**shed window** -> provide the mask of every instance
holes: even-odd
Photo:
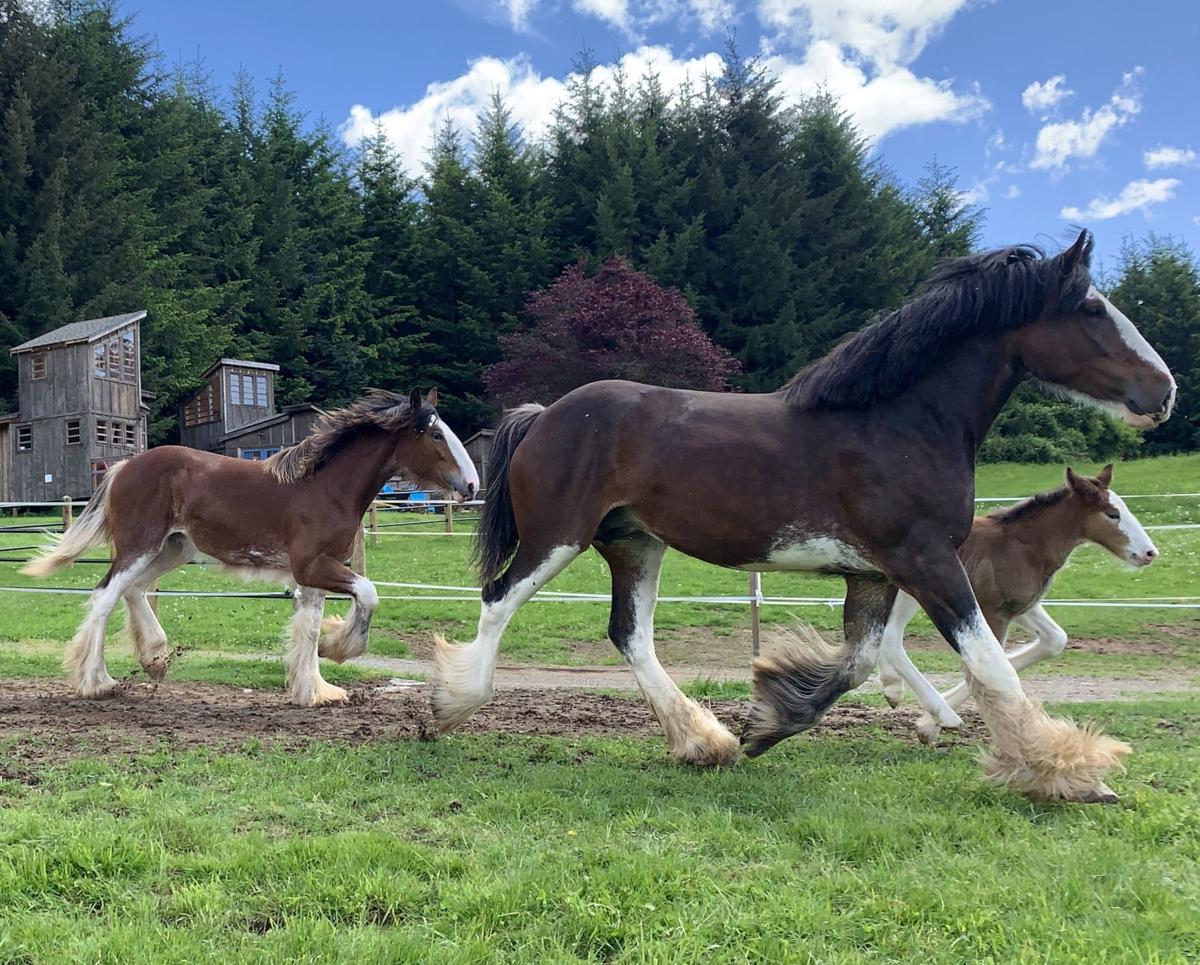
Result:
[[[68,419],[65,423],[65,441],[67,445],[77,445],[81,444],[81,421],[78,419]]]
[[[266,382],[265,378],[235,372],[230,374],[230,402],[234,405],[266,407]],[[261,382],[261,386],[257,385],[256,382]]]
[[[41,380],[47,378],[47,357],[45,353],[37,353],[32,356],[31,363],[31,378],[34,380]]]
[[[217,393],[213,387],[217,384],[215,380],[210,383],[185,405],[184,412],[184,424],[187,428],[216,421],[217,417]]]
[[[95,424],[95,438],[97,443],[107,444],[109,440],[108,425],[107,420],[97,420]]]
[[[268,404],[267,389],[267,380],[265,376],[255,376],[256,398],[256,405],[260,407],[266,407]]]
[[[273,448],[243,449],[240,453],[241,458],[245,460],[262,461],[279,451],[278,447]]]
[[[134,332],[130,329],[112,336],[103,342],[97,342],[93,347],[93,359],[94,373],[96,377],[131,383],[136,382],[136,353]]]
[[[32,440],[32,428],[31,424],[25,424],[23,425],[18,425],[16,431],[16,447],[18,452],[24,452],[31,451],[33,447]]]
[[[122,334],[122,380],[131,383],[135,383],[137,372],[135,341],[133,330],[128,330]]]
[[[93,460],[91,463],[91,481],[93,493],[98,488],[106,473],[110,464],[107,460]]]
[[[136,448],[136,429],[135,424],[131,422],[124,423],[124,443],[127,447]]]

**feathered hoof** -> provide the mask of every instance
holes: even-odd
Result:
[[[318,653],[319,657],[341,663],[362,655],[367,650],[367,639],[353,633],[353,625],[348,623],[342,616],[330,616],[323,619],[321,626],[321,635],[318,645]]]
[[[481,707],[491,699],[493,691],[491,683],[478,681],[478,670],[473,660],[472,647],[453,644],[440,634],[434,636],[431,704],[437,733],[444,734],[458,729]]]
[[[1033,800],[1059,800],[1080,803],[1114,803],[1118,796],[1101,780],[1109,770],[1122,768],[1122,758],[1132,750],[1129,745],[1087,726],[1078,726],[1066,719],[1049,717],[1039,710],[1017,746],[1005,752],[995,748],[983,756],[984,773],[989,781],[1009,787]]]
[[[156,683],[160,682],[165,678],[169,665],[169,663],[165,653],[160,653],[154,657],[140,663],[143,670],[151,680]]]
[[[740,742],[705,708],[694,705],[685,712],[688,718],[686,722],[676,721],[668,723],[665,728],[672,756],[679,761],[696,767],[730,767],[735,765],[740,755]]]
[[[922,744],[933,747],[937,745],[942,728],[940,724],[930,715],[926,713],[921,715],[915,726],[918,738]]]
[[[118,682],[106,673],[104,675],[88,681],[77,683],[74,688],[77,696],[86,699],[103,699],[112,695],[118,687]]]

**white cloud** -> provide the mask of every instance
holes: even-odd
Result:
[[[1059,214],[1062,218],[1076,222],[1108,219],[1141,210],[1171,200],[1180,184],[1180,180],[1167,178],[1150,181],[1143,179],[1133,181],[1126,185],[1115,198],[1098,197],[1089,202],[1086,208],[1064,207]]]
[[[956,90],[953,81],[920,76],[907,65],[968,0],[759,0],[759,18],[779,32],[774,40],[763,41],[762,62],[779,76],[781,93],[793,103],[824,88],[837,97],[867,138],[874,140],[906,127],[937,122],[965,122],[991,108],[977,87]],[[417,171],[428,158],[434,133],[447,117],[468,134],[476,130],[477,116],[497,90],[504,98],[527,137],[535,141],[545,132],[570,80],[540,75],[525,54],[509,59],[483,57],[471,62],[466,72],[453,80],[431,83],[420,100],[376,113],[366,105],[354,104],[340,130],[347,144],[357,144],[380,122],[411,171]],[[733,0],[570,0],[573,10],[598,18],[631,36],[651,24],[688,17],[703,29],[717,29],[737,18]],[[720,74],[723,58],[715,52],[678,59],[668,47],[643,45],[618,61],[629,79],[636,80],[653,71],[666,91],[678,90],[685,79]],[[528,29],[544,0],[498,0],[514,29]],[[597,80],[603,84],[614,69],[610,66],[597,69]]]
[[[958,192],[958,197],[961,203],[971,206],[979,205],[988,201],[990,197],[989,181],[978,181],[969,188]]]
[[[814,41],[828,41],[839,47],[848,48],[878,67],[901,64],[910,64],[969,0],[758,0],[758,20],[799,46],[804,46]]]
[[[377,113],[363,105],[354,105],[339,130],[346,144],[356,145],[381,124],[409,172],[415,174],[429,158],[436,131],[447,118],[468,135],[476,131],[479,114],[489,105],[493,92],[499,92],[528,139],[540,140],[552,121],[555,107],[567,96],[567,83],[557,78],[540,76],[524,54],[507,60],[487,56],[471,62],[468,71],[452,81],[431,83],[418,102]],[[637,79],[654,72],[666,90],[677,90],[689,79],[699,81],[706,73],[717,74],[723,65],[719,55],[712,53],[688,60],[677,60],[668,48],[643,46],[621,58],[619,64],[628,78]],[[615,72],[616,64],[598,67],[592,75],[598,84],[609,84]]]
[[[1033,82],[1023,91],[1021,99],[1023,104],[1030,113],[1043,116],[1056,107],[1065,99],[1074,95],[1074,91],[1064,87],[1066,76],[1060,73],[1044,82]]]
[[[1020,197],[1022,192],[1018,185],[1013,184],[1008,187],[1005,193],[1004,198],[1011,200]]]
[[[515,31],[522,32],[528,28],[530,18],[539,0],[499,0],[500,4],[504,7],[511,26]]]
[[[1164,145],[1143,151],[1143,159],[1147,168],[1152,169],[1167,167],[1194,166],[1198,159],[1197,152],[1190,148],[1181,148]]]
[[[1034,157],[1030,164],[1030,168],[1045,170],[1063,170],[1072,158],[1090,158],[1095,156],[1103,142],[1113,130],[1129,122],[1141,109],[1141,95],[1135,82],[1143,69],[1138,67],[1124,75],[1121,84],[1106,103],[1095,111],[1085,108],[1079,120],[1051,123],[1044,126],[1038,132]]]

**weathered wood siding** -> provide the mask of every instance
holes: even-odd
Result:
[[[224,366],[219,370],[222,381],[222,394],[224,405],[225,432],[234,431],[240,427],[267,417],[275,413],[274,402],[274,373],[259,369]],[[233,399],[237,397],[244,398],[244,393],[232,391],[230,379],[245,377],[250,377],[252,387],[257,385],[257,379],[264,379],[266,384],[266,406],[254,404],[234,404]]]
[[[243,450],[276,449],[294,445],[306,437],[320,417],[320,413],[309,410],[290,414],[286,420],[253,431],[249,431],[225,442],[225,451],[230,456],[240,456]]]

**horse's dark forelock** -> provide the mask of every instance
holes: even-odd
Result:
[[[1038,319],[1052,298],[1059,311],[1077,310],[1091,284],[1089,269],[1093,240],[1088,235],[1081,256],[1070,270],[1065,270],[1065,252],[1049,258],[1035,245],[1019,245],[944,261],[935,269],[914,299],[847,338],[824,357],[804,368],[783,389],[789,405],[806,410],[863,408],[895,396],[926,374],[953,344],[974,335],[1015,329]]]
[[[410,429],[423,432],[436,415],[436,409],[424,402],[414,410],[407,396],[381,389],[370,389],[366,395],[344,408],[325,413],[306,438],[296,445],[283,449],[269,457],[264,464],[277,480],[284,483],[292,483],[311,476],[346,443],[367,429],[378,429],[387,432],[399,432]]]

